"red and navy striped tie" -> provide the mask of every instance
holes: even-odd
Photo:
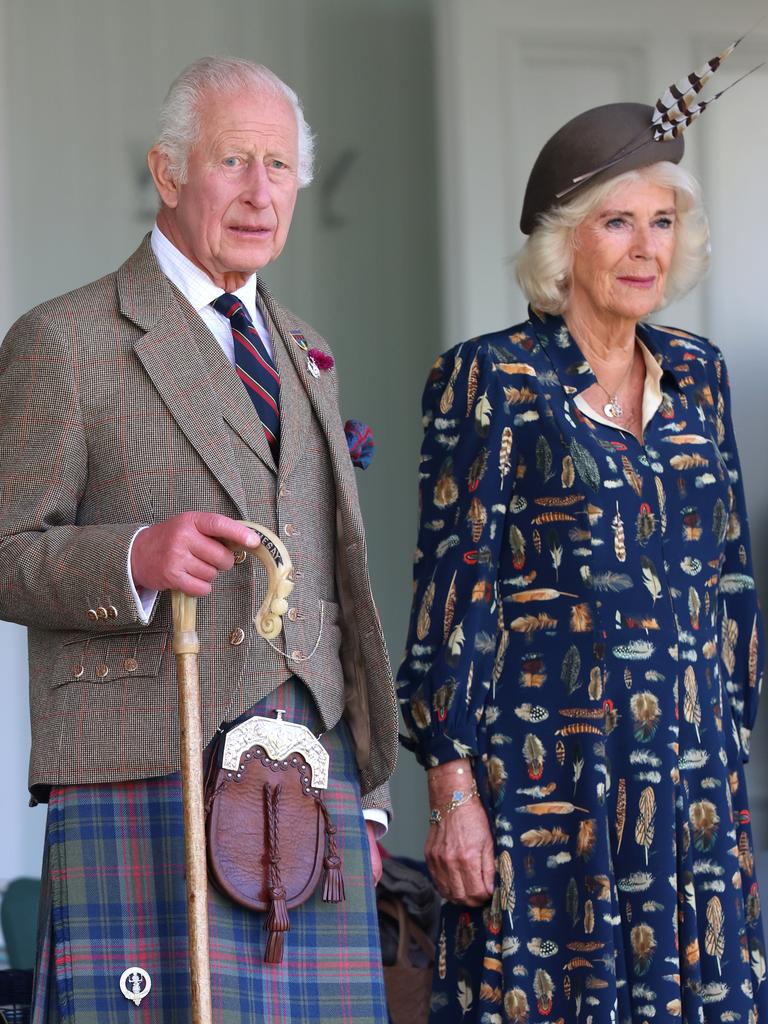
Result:
[[[280,421],[279,401],[280,379],[277,369],[242,302],[234,295],[225,292],[211,303],[214,309],[229,319],[234,342],[235,366],[237,372],[247,389],[262,423],[265,434],[276,458],[278,453]]]

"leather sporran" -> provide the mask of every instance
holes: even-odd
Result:
[[[209,876],[218,889],[232,900],[255,911],[267,911],[265,929],[270,933],[264,960],[269,963],[282,962],[285,931],[290,927],[288,910],[305,902],[323,880],[323,900],[330,903],[344,900],[342,865],[335,841],[336,830],[321,795],[328,783],[329,755],[317,738],[305,726],[283,720],[280,710],[274,720],[255,715],[219,734],[211,755],[205,786],[206,827]]]

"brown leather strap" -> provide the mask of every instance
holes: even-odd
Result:
[[[396,963],[401,966],[410,966],[408,951],[409,939],[413,938],[420,946],[429,959],[430,963],[434,962],[435,950],[435,944],[429,937],[408,915],[403,901],[397,897],[392,897],[391,901],[380,897],[377,901],[377,909],[398,921],[399,928],[397,958]]]

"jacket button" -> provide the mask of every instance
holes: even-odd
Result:
[[[234,551],[234,565],[240,565],[245,561],[246,557],[246,552],[242,549]]]
[[[87,610],[87,616],[90,621],[97,621],[99,617],[95,609],[92,608]]]
[[[107,609],[103,606],[99,606],[96,610],[98,619],[102,620],[107,618],[108,614]]]
[[[233,646],[238,646],[242,644],[245,638],[245,632],[239,627],[232,631],[229,637],[229,643]]]
[[[293,622],[297,621],[298,617],[298,610],[296,607],[292,607],[287,611],[287,616],[289,620]]]
[[[109,669],[106,664],[100,664],[96,666],[95,673],[98,679],[103,679],[108,675]]]

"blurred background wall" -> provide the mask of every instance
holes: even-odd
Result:
[[[343,414],[372,424],[378,451],[372,467],[358,478],[368,530],[372,578],[393,661],[400,659],[409,607],[422,384],[436,353],[466,337],[521,319],[525,308],[511,275],[510,259],[522,241],[515,223],[528,170],[541,144],[565,119],[596,103],[627,99],[653,101],[667,84],[703,61],[760,18],[761,3],[682,0],[673,10],[659,0],[635,4],[592,0],[319,0],[148,0],[0,0],[0,334],[30,305],[116,268],[151,226],[155,200],[144,162],[159,104],[174,74],[203,53],[229,53],[265,62],[297,89],[318,139],[317,181],[301,195],[288,247],[264,276],[279,298],[330,338],[341,372]],[[763,242],[768,210],[763,181],[768,151],[762,106],[768,80],[764,69],[724,99],[691,131],[686,165],[702,178],[713,222],[714,270],[696,293],[661,319],[716,336],[729,360],[761,587],[768,585],[768,477],[764,465],[768,430],[766,317],[760,301],[768,283]],[[0,752],[2,758],[0,880],[39,871],[44,810],[26,810],[27,707],[24,636],[21,628],[0,623]],[[386,844],[395,852],[419,856],[426,831],[422,772],[404,753],[393,785],[397,815]],[[759,846],[768,846],[768,746],[764,723],[758,729],[750,775]],[[767,33],[760,29],[738,49],[719,76],[727,81],[768,55]]]

